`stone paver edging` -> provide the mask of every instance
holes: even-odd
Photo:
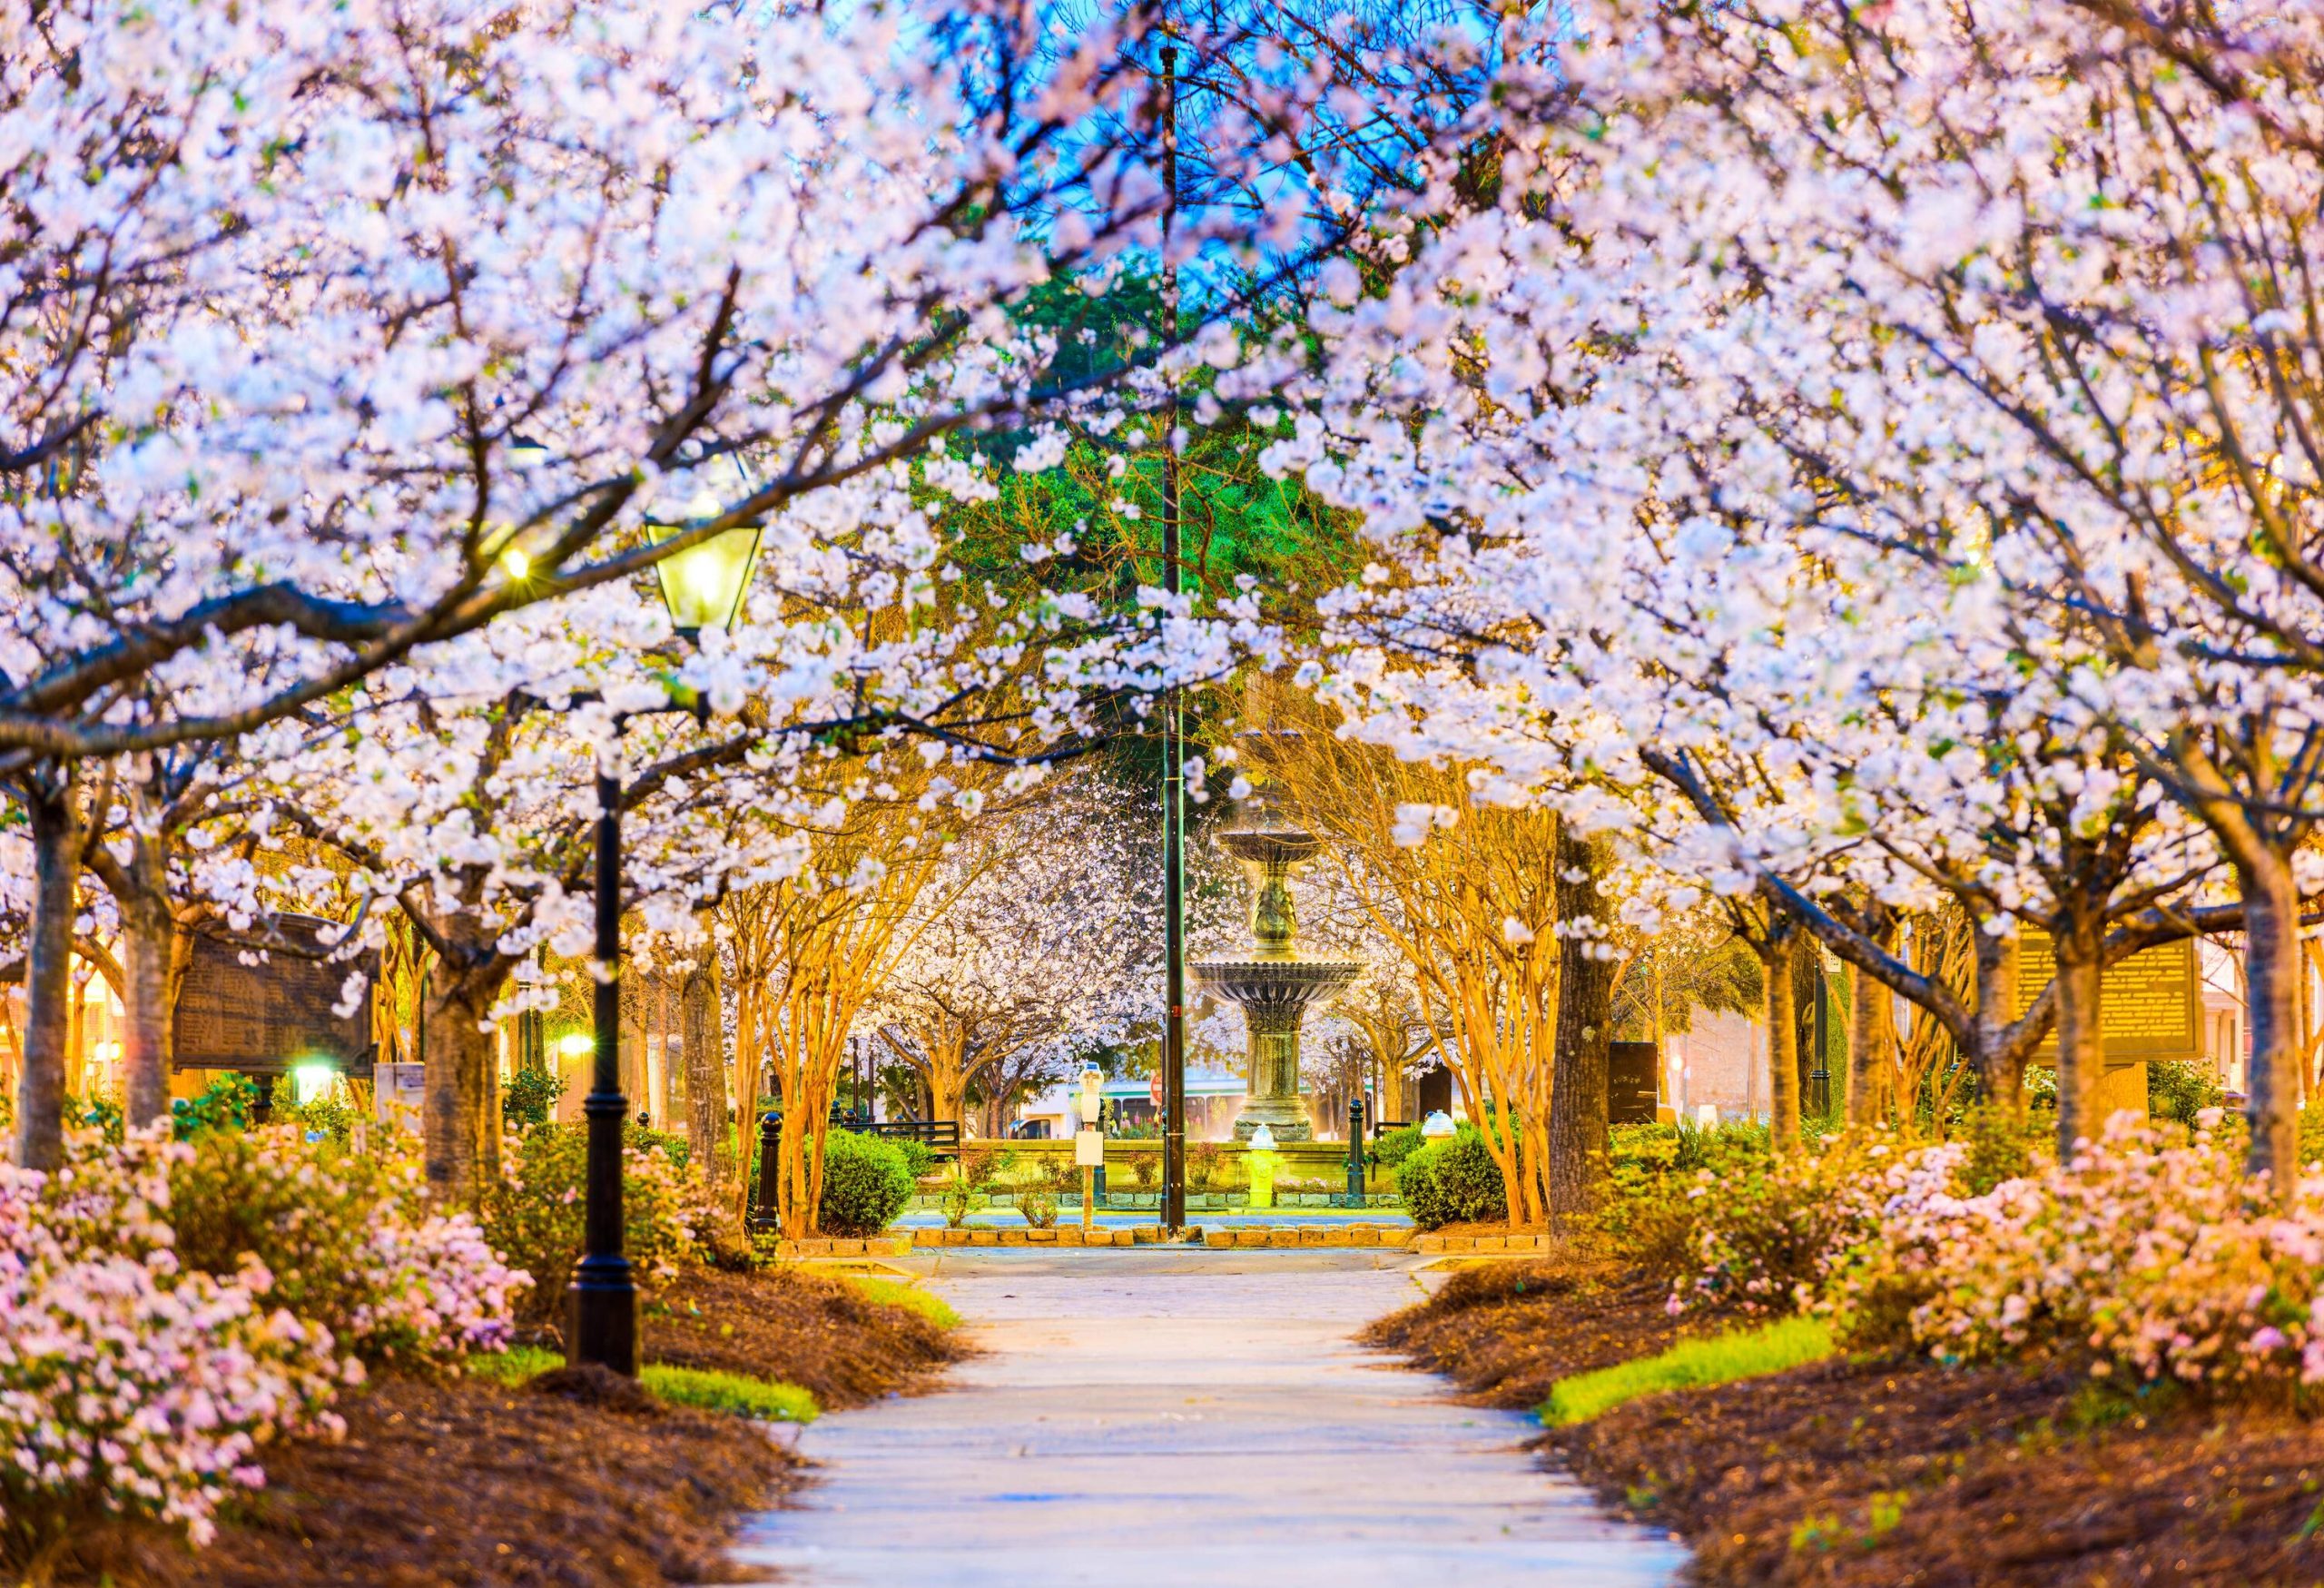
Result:
[[[1047,1247],[1065,1248],[1168,1245],[1161,1226],[1098,1228],[1086,1230],[1075,1225],[1051,1228],[958,1228],[891,1232],[870,1238],[831,1238],[778,1243],[777,1260],[809,1260],[842,1257],[903,1256],[916,1248]],[[1201,1238],[1183,1244],[1216,1249],[1393,1248],[1423,1255],[1454,1253],[1527,1253],[1545,1250],[1549,1238],[1540,1235],[1420,1235],[1402,1227],[1353,1224],[1251,1227],[1196,1232]]]

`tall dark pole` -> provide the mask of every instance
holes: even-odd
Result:
[[[1160,1222],[1174,1234],[1185,1227],[1185,1060],[1184,776],[1180,688],[1174,683],[1167,686],[1163,708],[1166,1001],[1163,1054],[1164,1084],[1163,1201]],[[1164,77],[1162,149],[1165,193],[1162,221],[1161,291],[1166,346],[1177,337],[1178,303],[1177,271],[1169,253],[1177,200],[1177,167],[1176,48],[1166,44],[1161,51]],[[1177,390],[1173,378],[1165,407],[1162,503],[1162,549],[1166,587],[1173,596],[1180,592],[1180,490],[1177,436],[1180,417]]]
[[[619,779],[600,770],[596,785],[600,810],[596,836],[596,941],[593,1089],[586,1100],[586,1148],[584,1252],[576,1267],[567,1292],[566,1359],[573,1366],[593,1362],[635,1378],[640,1370],[636,1298],[631,1265],[624,1253],[623,1129],[628,1105],[622,1092],[618,1052],[619,1027],[620,893]]]

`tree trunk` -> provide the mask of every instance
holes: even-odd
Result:
[[[27,810],[34,852],[34,886],[25,963],[26,1005],[22,1068],[18,1086],[14,1162],[24,1168],[52,1171],[61,1165],[71,993],[72,939],[83,833],[74,774],[69,766],[53,789],[35,780],[20,793]]]
[[[497,1057],[489,1014],[514,962],[484,950],[466,964],[440,959],[425,990],[421,1013],[425,1056],[422,1119],[423,1163],[427,1183],[437,1199],[448,1206],[474,1207],[501,1176],[501,1128]]]
[[[124,973],[123,1105],[126,1122],[137,1127],[168,1117],[168,1080],[172,1050],[173,997],[179,928],[168,895],[166,864],[158,839],[140,833],[133,836],[124,897],[116,900],[122,925]]]
[[[1966,1056],[1975,1069],[1988,1103],[2000,1105],[2014,1125],[2023,1126],[2025,1108],[2024,1055],[2005,1051],[2004,1033],[2015,1018],[2019,953],[2015,938],[1990,935],[1973,921],[1971,928],[1977,1005],[1974,1024],[1974,1050]]]
[[[1768,1097],[1772,1141],[1777,1153],[1790,1153],[1799,1148],[1801,1132],[1797,1002],[1794,967],[1800,947],[1796,927],[1786,919],[1773,922],[1762,952],[1768,1035]]]
[[[2246,961],[2250,1048],[2247,1081],[2250,1170],[2270,1175],[2277,1199],[2288,1198],[2298,1174],[2298,1132],[2295,1070],[2304,1060],[2299,1048],[2297,1001],[2300,966],[2299,898],[2289,860],[2276,853],[2255,853],[2239,859],[2236,868],[2245,907]]]
[[[1856,969],[1850,974],[1851,1003],[1846,1086],[1846,1119],[1851,1127],[1869,1127],[1887,1119],[1891,1105],[1889,1082],[1896,1041],[1892,993],[1875,978]],[[1897,932],[1893,920],[1877,924],[1874,939],[1884,953],[1895,953]]]
[[[674,1071],[670,1051],[672,1025],[667,978],[657,978],[655,999],[655,1021],[658,1035],[658,1062],[652,1078],[654,1128],[667,1132],[672,1125]]]
[[[2102,1021],[2101,922],[2069,918],[2053,922],[2054,988],[2058,1100],[2057,1147],[2061,1163],[2071,1160],[2078,1141],[2097,1141],[2104,1128],[2104,1052]]]
[[[1575,840],[1561,827],[1557,846],[1556,910],[1561,931],[1558,996],[1548,1127],[1547,1210],[1552,1222],[1571,1233],[1597,1211],[1606,1193],[1609,1177],[1609,1047],[1615,967],[1600,934],[1599,884],[1608,863],[1604,841]]]
[[[729,1165],[724,1149],[728,1122],[723,1020],[717,964],[706,951],[689,972],[681,987],[682,1056],[685,1072],[686,1123],[690,1159],[708,1185],[723,1186]],[[786,1120],[786,1129],[813,1129],[817,1121]]]

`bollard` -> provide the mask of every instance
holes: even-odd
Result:
[[[1362,1094],[1351,1095],[1348,1107],[1348,1152],[1346,1167],[1346,1188],[1350,1206],[1360,1208],[1364,1205],[1364,1108]]]
[[[771,1111],[763,1116],[759,1130],[760,1169],[756,1205],[752,1223],[762,1228],[773,1228],[779,1221],[777,1190],[779,1183],[778,1155],[783,1115],[778,1111]]]

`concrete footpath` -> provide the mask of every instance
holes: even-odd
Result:
[[[1584,1491],[1540,1469],[1523,1444],[1537,1431],[1528,1418],[1456,1405],[1443,1380],[1404,1370],[1349,1339],[1366,1322],[1420,1297],[1415,1258],[1398,1252],[1142,1248],[1076,1252],[952,1249],[904,1259],[961,1312],[982,1355],[955,1369],[947,1391],[824,1417],[801,1435],[801,1452],[826,1465],[793,1509],[763,1514],[744,1530],[735,1557],[802,1584],[1035,1588],[1055,1585],[1414,1588],[1441,1583],[1637,1588],[1675,1583],[1685,1552],[1664,1535],[1601,1515]]]

